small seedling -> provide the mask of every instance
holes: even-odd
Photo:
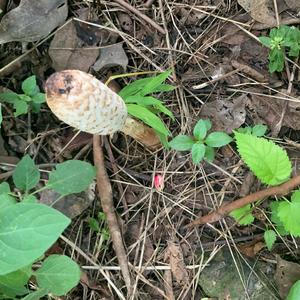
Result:
[[[214,148],[221,147],[230,143],[232,139],[229,135],[224,132],[219,131],[208,133],[212,126],[210,120],[206,120],[200,119],[195,126],[193,130],[193,136],[183,135],[179,135],[177,136],[169,142],[169,146],[173,149],[179,151],[191,151],[192,156],[192,160],[194,164],[198,164],[204,159],[209,161],[213,161],[215,153]]]
[[[128,114],[142,121],[155,130],[160,137],[162,143],[167,147],[167,138],[170,134],[169,130],[159,116],[159,113],[162,113],[174,120],[174,116],[170,110],[166,108],[162,101],[150,95],[157,93],[166,92],[174,90],[174,86],[164,83],[167,78],[171,75],[172,70],[170,70],[153,77],[136,80],[124,87],[118,94],[124,101],[127,107]]]
[[[298,57],[300,50],[300,30],[295,27],[290,27],[282,24],[279,28],[272,28],[268,37],[263,36],[259,38],[263,45],[264,45],[270,49],[269,56],[269,71],[272,73],[277,71],[280,72],[284,69],[285,53],[286,48],[289,51],[288,54],[291,57]]]
[[[107,241],[108,240],[110,236],[109,231],[106,225],[105,226],[106,218],[106,217],[104,213],[103,212],[99,212],[97,216],[97,218],[92,218],[94,217],[89,218],[88,222],[91,229],[100,235],[101,235],[103,241]]]
[[[17,165],[13,173],[13,181],[15,188],[19,190],[18,196],[12,192],[8,183],[4,182],[0,184],[0,251],[1,255],[0,266],[0,299],[16,299],[16,296],[26,296],[22,299],[39,299],[50,293],[56,296],[62,296],[78,284],[80,277],[80,267],[67,256],[59,255],[51,255],[43,260],[44,253],[59,237],[66,227],[70,224],[71,220],[58,211],[46,205],[39,203],[35,195],[45,189],[52,189],[61,194],[62,196],[83,191],[90,185],[95,176],[95,170],[93,166],[86,162],[74,160],[68,161],[57,165],[55,170],[50,172],[48,181],[44,187],[37,190],[35,188],[40,179],[40,173],[38,168],[30,157],[26,154]],[[33,275],[38,286],[38,291],[32,292],[27,288],[27,283]],[[37,262],[41,262],[41,266],[33,272],[33,264]]]
[[[259,124],[252,127],[248,126],[246,127],[242,127],[237,129],[237,132],[242,133],[249,134],[257,137],[261,137],[265,135],[268,129],[266,125]]]

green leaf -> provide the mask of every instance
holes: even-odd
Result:
[[[210,147],[221,147],[228,144],[232,141],[232,139],[229,135],[224,132],[213,132],[209,134],[205,140],[205,144],[209,146]]]
[[[287,201],[282,201],[278,202],[277,214],[284,227],[285,230],[290,234],[296,237],[300,237],[300,221],[299,217],[300,211],[300,192],[299,190],[294,192],[291,198],[291,202]]]
[[[87,189],[92,182],[96,174],[95,169],[92,165],[86,162],[77,160],[70,160],[56,165],[56,169],[50,173],[49,178],[47,185],[48,188],[51,188],[57,192],[62,195],[66,195],[74,193],[78,193],[83,191]]]
[[[23,81],[22,85],[22,89],[25,94],[29,96],[33,96],[39,92],[39,89],[36,82],[36,77],[34,74]]]
[[[186,151],[191,150],[195,142],[190,136],[184,135],[178,135],[169,142],[169,146],[173,149],[179,151]]]
[[[33,292],[29,294],[25,297],[20,300],[39,300],[43,297],[47,295],[48,293],[47,289],[38,289],[38,290]]]
[[[21,269],[7,274],[5,275],[0,275],[0,293],[4,294],[10,297],[13,297],[23,295],[28,293],[28,289],[24,287],[27,283],[32,274],[31,266],[27,266],[27,267]]]
[[[0,195],[0,210],[1,210],[9,206],[14,205],[17,203],[14,197],[10,196],[11,195],[5,194],[4,193]]]
[[[14,102],[14,110],[15,108],[14,116],[17,117],[20,115],[25,114],[27,113],[29,108],[28,104],[24,101],[19,100],[16,102]]]
[[[3,119],[2,112],[2,106],[0,102],[0,129],[2,124]]]
[[[280,219],[278,215],[278,211],[279,203],[278,201],[274,201],[270,204],[271,212],[271,221],[276,225],[276,229],[278,233],[282,236],[288,235],[288,233],[285,229],[282,222],[281,223]]]
[[[161,119],[154,114],[148,109],[144,107],[134,104],[128,104],[127,107],[128,114],[138,119],[143,121],[146,124],[151,127],[155,130],[164,135],[167,136],[170,134],[168,129]]]
[[[0,275],[4,275],[29,265],[30,264],[44,254],[44,253],[57,239],[70,222],[68,218],[58,211],[43,204],[33,204],[17,203],[0,211],[0,251],[1,255],[0,260]]]
[[[292,286],[290,290],[286,299],[287,300],[299,300],[300,298],[300,280],[299,280],[295,282]]]
[[[5,193],[5,194],[10,193],[10,187],[8,183],[7,182],[3,182],[1,183],[0,184],[0,194]]]
[[[98,220],[97,220],[94,218],[89,218],[88,222],[89,226],[92,230],[96,232],[100,232],[100,228]]]
[[[209,120],[206,120],[200,119],[196,124],[193,130],[193,134],[195,138],[199,140],[203,140],[205,137],[207,133],[208,129],[208,124]]]
[[[191,150],[192,155],[192,159],[193,163],[197,165],[198,164],[201,162],[204,157],[205,153],[205,148],[206,148],[204,144],[200,143],[195,143],[192,147],[192,152]]]
[[[13,173],[13,179],[15,186],[19,189],[27,191],[31,189],[36,186],[40,179],[40,173],[37,167],[34,162],[30,157],[29,155],[25,155],[17,165]]]
[[[260,42],[265,46],[269,48],[270,48],[271,44],[271,39],[268,37],[262,36],[260,37],[259,38]]]
[[[161,84],[161,85],[157,87],[157,88],[153,90],[153,93],[165,92],[169,92],[174,90],[177,87],[167,84]]]
[[[11,92],[3,92],[5,93],[0,93],[0,100],[5,101],[3,102],[12,103],[10,104],[14,103],[19,100],[19,95],[17,93]]]
[[[68,292],[79,283],[80,277],[80,269],[78,265],[74,261],[68,257],[63,255],[51,255],[43,262],[41,267],[35,272],[35,274],[39,287],[47,289],[56,296],[62,296]]]
[[[215,157],[215,152],[213,148],[212,147],[206,146],[205,149],[205,159],[211,162],[213,162],[213,161]]]
[[[140,91],[145,85],[149,80],[149,78],[143,78],[134,81],[123,88],[118,94],[124,101],[126,103],[128,97],[131,96],[138,94]]]
[[[292,170],[290,161],[285,150],[278,146],[274,143],[264,138],[259,138],[251,135],[243,134],[235,132],[235,137],[238,148],[238,152],[243,160],[251,170],[263,183],[271,185],[277,185],[287,180],[290,176]]]
[[[266,132],[268,128],[266,125],[258,124],[259,125],[255,125],[252,129],[252,133],[254,136],[261,137],[264,135],[265,135]]]
[[[22,203],[38,203],[38,199],[33,195],[27,195],[22,199]]]
[[[284,63],[285,59],[283,50],[282,49],[275,48],[271,50],[269,54],[269,69],[270,73],[276,72],[276,71],[280,72],[282,71],[284,67]]]
[[[251,205],[249,204],[247,204],[247,205],[240,208],[232,211],[229,215],[234,218],[236,222],[237,222],[241,225],[247,225],[251,224],[254,220],[251,209]]]
[[[31,99],[34,103],[36,103],[40,104],[46,102],[46,98],[44,93],[38,93],[34,95]]]
[[[267,247],[270,252],[276,240],[277,235],[276,234],[274,230],[266,230],[264,233],[264,239]]]

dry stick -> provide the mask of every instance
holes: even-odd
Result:
[[[101,140],[99,135],[93,135],[93,147],[94,163],[96,167],[97,171],[97,176],[96,174],[98,192],[101,203],[102,209],[106,216],[108,226],[115,251],[127,289],[128,296],[130,295],[132,290],[131,281],[129,270],[127,257],[125,249],[122,240],[122,236],[119,228],[118,221],[116,216],[112,198],[112,190],[111,186],[104,164],[104,158],[102,148],[100,144]]]
[[[113,1],[119,4],[123,7],[132,12],[147,22],[153,27],[159,31],[160,33],[165,34],[166,34],[165,30],[159,25],[156,23],[150,18],[144,14],[142,13],[134,7],[128,3],[123,0],[115,0]]]
[[[242,207],[246,205],[271,196],[281,196],[287,194],[297,186],[300,185],[300,175],[298,175],[286,182],[278,186],[267,188],[263,190],[251,194],[239,199],[223,205],[217,210],[209,214],[199,218],[188,224],[186,227],[189,228],[208,223],[212,223],[220,220],[226,216],[229,213],[234,210]]]

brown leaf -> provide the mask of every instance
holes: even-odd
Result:
[[[274,277],[280,296],[284,299],[286,298],[291,287],[300,277],[300,265],[296,263],[287,261],[277,256],[277,265],[276,272]]]
[[[253,257],[258,253],[264,248],[267,247],[264,245],[266,244],[260,241],[258,243],[257,240],[255,240],[250,242],[242,244],[243,245],[238,245],[238,250],[239,248],[240,252],[249,257]]]
[[[124,13],[118,13],[118,18],[121,26],[124,30],[128,32],[132,32],[133,30],[133,23],[131,18],[128,14]]]
[[[30,42],[38,40],[46,36],[57,27],[63,24],[67,17],[68,11],[67,0],[52,0],[54,1],[44,0],[35,1],[27,0],[22,0],[18,7],[5,14],[0,23],[0,44],[15,41],[22,41]]]
[[[168,241],[168,246],[165,255],[165,261],[169,261],[170,266],[171,268],[172,274],[178,284],[182,285],[186,285],[189,284],[189,275],[185,264],[181,247],[177,244],[173,243],[175,242]]]
[[[100,56],[98,60],[95,63],[92,68],[97,72],[105,68],[109,68],[115,66],[121,66],[125,72],[128,62],[128,58],[123,48],[123,42],[122,42],[120,43],[119,43],[104,47],[100,49]]]

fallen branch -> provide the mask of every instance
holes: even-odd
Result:
[[[191,228],[199,225],[216,222],[222,219],[232,211],[236,209],[240,208],[246,205],[266,198],[272,196],[282,196],[287,194],[297,186],[300,185],[300,175],[294,177],[288,181],[282,184],[277,186],[271,187],[265,189],[254,193],[229,203],[224,204],[217,210],[209,214],[199,218],[185,226],[188,228]]]
[[[127,289],[128,296],[130,295],[132,289],[127,257],[121,233],[116,215],[112,197],[112,190],[110,182],[105,168],[102,148],[100,144],[101,140],[99,135],[93,135],[93,147],[94,163],[96,167],[97,171],[97,187],[100,200],[103,211],[105,213],[109,230],[114,248],[121,270]]]

